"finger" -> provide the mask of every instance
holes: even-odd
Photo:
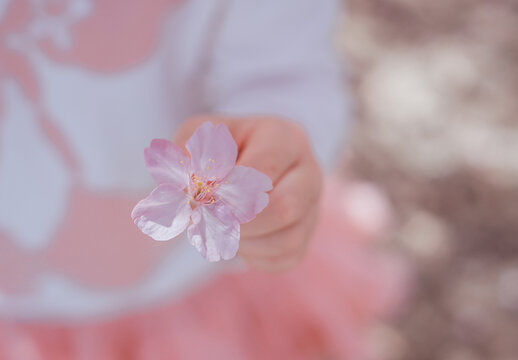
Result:
[[[291,257],[296,254],[302,249],[306,248],[315,227],[317,219],[318,208],[316,206],[310,211],[297,223],[273,234],[261,237],[242,238],[240,243],[239,254],[246,259],[265,258],[276,258]]]
[[[274,184],[297,162],[307,146],[305,138],[301,129],[297,126],[284,120],[276,119],[258,119],[249,135],[245,140],[237,162],[239,165],[248,166],[260,171],[267,175],[271,179]]]
[[[269,204],[254,220],[249,223],[242,225],[241,230],[242,236],[247,237],[264,235],[278,231],[295,223],[301,219],[306,213],[310,209],[316,206],[319,199],[321,188],[321,176],[319,167],[314,159],[305,159],[281,178],[270,194]]]
[[[254,168],[266,174],[274,183],[295,164],[305,151],[310,151],[308,142],[303,130],[297,125],[281,118],[263,117],[232,117],[217,115],[202,115],[190,119],[180,126],[175,135],[174,142],[182,147],[197,128],[206,121],[216,124],[223,123],[227,126],[238,146],[239,151],[237,164]]]

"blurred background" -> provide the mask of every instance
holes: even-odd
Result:
[[[391,321],[379,324],[372,331],[372,350],[379,359],[418,360],[509,360],[518,359],[518,33],[518,2],[501,0],[348,0],[343,27],[338,39],[348,69],[347,80],[351,85],[355,122],[348,157],[351,166],[343,170],[346,176],[373,182],[385,190],[396,210],[394,231],[384,245],[404,255],[413,271],[414,283],[407,303]]]

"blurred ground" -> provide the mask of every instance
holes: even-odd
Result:
[[[349,0],[344,26],[339,41],[346,57],[355,109],[356,126],[353,130],[349,175],[374,182],[386,190],[396,209],[396,228],[389,243],[407,257],[415,273],[415,288],[408,304],[392,323],[378,326],[372,333],[380,359],[396,360],[518,360],[518,1],[450,0]]]

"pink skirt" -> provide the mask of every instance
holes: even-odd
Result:
[[[222,275],[180,301],[107,321],[69,326],[59,325],[0,322],[0,360],[52,360],[93,359],[97,360],[246,359],[367,359],[369,347],[367,334],[370,327],[381,318],[389,315],[398,307],[405,294],[405,271],[400,261],[376,250],[372,240],[384,227],[387,211],[371,189],[361,186],[344,188],[336,181],[327,185],[322,206],[322,213],[316,233],[305,260],[295,269],[283,274],[265,274],[251,271],[246,273]]]

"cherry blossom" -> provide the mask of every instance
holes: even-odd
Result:
[[[171,240],[181,234],[187,229],[187,235],[191,244],[209,261],[229,260],[236,255],[239,245],[241,224],[251,221],[265,208],[269,200],[267,192],[272,189],[272,182],[266,175],[250,167],[236,165],[238,151],[237,146],[227,127],[222,124],[215,126],[207,121],[197,129],[186,144],[190,157],[178,146],[169,141],[161,139],[152,140],[150,147],[145,149],[146,165],[151,175],[158,185],[149,196],[138,203],[133,210],[132,217],[135,223],[142,232],[159,241]]]

